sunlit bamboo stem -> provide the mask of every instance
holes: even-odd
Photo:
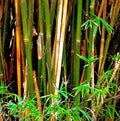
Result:
[[[103,24],[102,27],[102,31],[101,38],[100,51],[100,55],[99,53],[100,57],[98,71],[99,74],[101,64],[102,62],[103,52],[104,48],[105,36],[105,28]],[[105,21],[106,17],[106,13],[107,5],[107,1],[104,2],[103,14],[103,18]]]
[[[57,82],[56,81],[57,72],[58,66],[58,62],[59,52],[60,42],[60,38],[61,26],[62,22],[61,24],[62,18],[62,13],[63,1],[61,0],[58,2],[59,7],[58,8],[58,14],[56,24],[56,30],[54,43],[55,49],[54,49],[56,53],[55,54],[55,65],[54,78],[53,76],[54,81],[54,85],[56,85]]]
[[[20,19],[21,21],[20,14],[20,7],[19,0],[15,0],[15,6],[16,20],[16,54],[17,68],[17,79],[18,91],[18,95],[21,96],[21,53],[20,55],[21,49],[20,50],[21,46],[20,45],[21,41],[20,43],[21,39],[21,23]]]
[[[60,43],[58,57],[57,69],[55,81],[56,83],[56,88],[59,88],[60,80],[61,66],[62,62],[63,48],[64,41],[65,37],[65,32],[66,22],[67,8],[68,0],[67,0],[63,2],[63,11],[62,16],[63,14],[62,18],[61,29],[60,39]],[[57,95],[57,91],[55,90],[54,94]]]
[[[36,75],[35,71],[33,71],[33,78],[35,90],[37,102],[38,112],[39,110],[40,114],[42,114],[42,110],[40,96],[37,82]]]

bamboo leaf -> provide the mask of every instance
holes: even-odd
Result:
[[[89,62],[89,60],[85,57],[78,54],[76,54],[79,58],[86,62]]]

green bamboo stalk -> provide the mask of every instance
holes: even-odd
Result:
[[[94,42],[95,34],[93,34],[93,28],[90,28],[89,33],[90,33],[89,36],[88,51],[88,59],[91,59],[89,58],[94,57]],[[94,88],[94,63],[92,62],[93,63],[89,63],[88,67],[87,70],[88,68],[87,73],[87,81],[89,82],[90,81],[92,87]],[[92,20],[93,16],[91,16],[95,14],[94,13],[95,2],[96,1],[92,0],[90,2],[90,17]],[[91,103],[91,108],[93,111],[94,112],[95,112],[95,108],[93,100]],[[94,121],[96,121],[96,117],[93,113],[92,116],[92,117]]]
[[[106,59],[109,46],[111,39],[111,33],[108,33],[107,38],[105,43],[105,47],[103,57],[101,66],[100,71],[100,75],[103,73],[104,69],[104,67]],[[118,12],[120,9],[119,4],[119,0],[116,0],[115,3],[112,15],[111,22],[110,23],[111,27],[113,27],[115,23],[115,20],[118,14]]]
[[[21,91],[22,93],[21,88],[21,60],[20,51],[21,45],[20,47],[21,35],[21,23],[20,19],[21,21],[20,14],[20,7],[19,0],[15,0],[15,7],[16,21],[16,54],[17,68],[17,82],[18,88],[17,86],[18,91],[18,95],[21,96]]]
[[[80,0],[77,0],[77,15],[76,30],[76,35],[75,42],[75,46],[74,51],[75,49],[75,54],[77,53],[80,54],[80,50],[81,36],[81,30],[82,16],[82,2],[84,1]],[[74,58],[74,85],[75,87],[79,85],[80,83],[80,59],[75,55]],[[80,102],[80,94],[78,94],[75,99],[75,104],[79,104]]]
[[[22,20],[23,33],[24,37],[25,51],[27,62],[28,77],[28,85],[29,97],[30,99],[34,97],[34,89],[33,84],[32,69],[32,65],[31,50],[31,43],[29,39],[28,30],[27,15],[27,5],[25,0],[21,0],[20,3],[21,12]]]
[[[51,92],[52,84],[52,80],[51,75],[52,77],[51,72],[51,28],[50,17],[50,13],[48,0],[44,0],[45,15],[46,27],[46,63],[47,67],[48,79],[48,92],[49,94],[53,92]]]
[[[28,29],[29,31],[28,30],[29,42],[30,42],[31,46],[32,47],[32,31],[33,31],[33,5],[34,5],[34,0],[28,0]],[[32,48],[31,49],[32,49]]]
[[[87,17],[89,17],[89,8],[90,0],[86,0],[86,22],[88,19]],[[88,47],[89,39],[89,35],[88,37],[89,33],[88,35],[88,29],[86,29],[85,34],[85,38],[87,42],[87,46],[86,49]],[[86,67],[84,70],[85,75],[84,78],[86,80],[88,80],[87,69]]]
[[[94,49],[93,44],[93,29],[90,28],[90,29],[89,33],[90,31],[89,37],[88,50],[88,59],[92,57],[93,56],[92,51],[93,47]],[[91,79],[91,78],[92,64],[91,66],[90,62],[87,69],[87,81],[90,81]],[[90,10],[91,14],[94,14],[94,0],[92,0],[90,4]],[[90,17],[92,18],[94,16],[91,15]]]
[[[44,32],[43,34],[44,30],[43,28],[44,26],[44,10],[43,12],[44,8],[43,10],[43,4],[41,0],[38,1],[39,16],[39,25],[40,31],[39,36],[41,39],[42,54],[42,65],[41,80],[43,81],[44,95],[48,94],[47,93],[47,89],[46,85],[47,87],[46,82],[46,61],[45,56],[46,56],[44,51],[45,49],[45,44],[43,36]],[[40,81],[40,72],[39,74],[40,67],[39,69],[40,65],[39,67],[40,63],[40,59],[38,57],[38,81]]]
[[[57,3],[57,0],[52,0],[50,12],[50,18],[51,26],[53,26],[54,19],[55,15],[55,11]]]

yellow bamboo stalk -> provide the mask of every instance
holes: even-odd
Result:
[[[3,116],[1,112],[0,115],[0,121],[3,121]],[[0,103],[0,107],[1,109],[1,105]]]
[[[119,69],[120,65],[120,58],[118,61],[118,58],[115,62],[114,70],[112,75],[109,81],[111,84],[113,80],[115,78],[116,74]],[[119,53],[118,52],[118,54],[119,54]]]
[[[59,88],[60,80],[61,66],[62,61],[63,47],[64,42],[65,32],[66,28],[65,30],[66,24],[66,20],[67,12],[67,8],[68,0],[64,0],[66,1],[63,1],[63,11],[62,16],[63,14],[62,19],[61,29],[60,38],[60,43],[58,56],[58,60],[56,65],[57,71],[56,72],[56,76],[55,80],[56,84],[55,84],[57,88]],[[56,96],[58,93],[56,89],[54,93]]]
[[[55,66],[54,76],[53,79],[54,77],[54,82],[53,82],[56,86],[56,80],[58,65],[58,56],[59,52],[60,40],[60,36],[61,26],[62,14],[63,0],[60,0],[59,7],[59,8],[58,12],[59,10],[58,15],[56,29],[56,31],[54,45],[54,49],[53,53],[55,54]],[[54,52],[55,50],[55,53]],[[53,61],[52,60],[52,62],[53,62]],[[52,64],[53,66],[53,63]]]
[[[20,19],[21,21],[20,16],[20,7],[19,0],[15,0],[15,7],[16,21],[16,54],[17,68],[17,81],[18,91],[18,95],[21,96],[21,60],[20,51],[20,47],[21,33],[21,23]]]
[[[42,110],[40,96],[38,86],[36,77],[36,73],[37,72],[33,71],[33,79],[35,91],[36,95],[37,103],[38,110],[40,113],[41,114],[42,114]]]
[[[102,63],[103,53],[105,40],[105,28],[103,24],[102,27],[102,33],[101,38],[100,51],[100,55],[99,53],[100,57],[98,69],[98,73],[99,73],[101,64]],[[107,1],[104,1],[103,15],[103,18],[105,21],[106,17],[106,13],[107,5]]]
[[[28,96],[28,77],[27,64],[24,68],[23,73],[24,73],[24,77],[23,88],[23,99],[26,100]]]

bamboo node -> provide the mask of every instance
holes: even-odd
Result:
[[[80,43],[80,40],[76,40],[77,43]]]
[[[74,54],[74,50],[71,50],[71,54],[73,55]]]
[[[3,79],[3,74],[0,74],[0,79]]]
[[[26,38],[24,38],[24,42],[27,43],[30,41]]]
[[[41,36],[43,36],[43,33],[41,32],[38,34]]]

